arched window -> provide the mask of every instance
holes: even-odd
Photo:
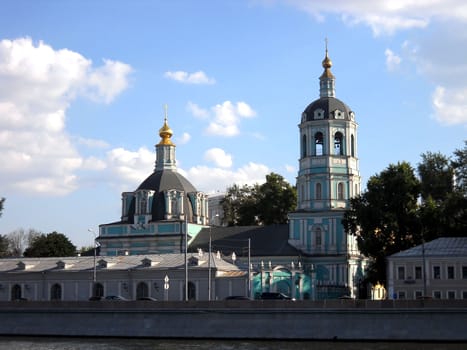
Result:
[[[302,138],[302,158],[305,158],[307,155],[307,144],[306,135],[303,135]]]
[[[104,288],[102,284],[100,283],[95,283],[93,286],[93,296],[103,297],[104,295]]]
[[[342,183],[338,183],[337,190],[337,194],[338,200],[344,200],[344,184],[341,182]]]
[[[354,135],[351,135],[351,156],[354,157],[355,157],[355,148],[354,139]]]
[[[317,247],[321,247],[322,243],[322,232],[320,228],[316,228],[315,233],[315,246]]]
[[[315,135],[315,155],[318,156],[322,156],[324,152],[323,135],[321,132],[317,132]]]
[[[321,183],[317,183],[316,186],[316,191],[315,196],[316,200],[321,200],[322,198],[322,187]]]
[[[137,299],[142,298],[149,297],[149,289],[147,283],[143,282],[139,282],[137,285],[136,291],[136,295]]]
[[[57,283],[52,285],[50,295],[51,300],[61,300],[62,298],[62,288],[60,284]]]
[[[188,282],[188,300],[196,300],[196,287],[194,283],[192,282]],[[183,290],[183,295],[185,301],[185,287]]]
[[[334,137],[334,155],[343,155],[343,137],[342,133],[338,132],[337,132]]]
[[[22,295],[22,290],[20,285],[16,284],[12,286],[11,293],[11,300],[17,300],[21,299]]]

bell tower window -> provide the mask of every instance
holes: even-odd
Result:
[[[307,154],[307,144],[306,135],[303,135],[302,138],[302,158],[305,158]]]
[[[337,190],[337,194],[338,200],[344,200],[344,185],[341,181],[339,184],[338,182]]]
[[[317,183],[316,186],[316,191],[315,196],[316,200],[321,200],[322,198],[322,188],[321,183]]]
[[[343,155],[343,137],[342,133],[338,132],[334,134],[334,155]]]
[[[323,154],[323,135],[321,132],[317,132],[315,135],[315,155],[318,156],[322,156]]]
[[[355,157],[355,148],[354,139],[354,135],[351,135],[351,156],[354,157]]]

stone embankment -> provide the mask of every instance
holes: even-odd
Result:
[[[225,301],[156,302],[150,301],[135,301],[123,302],[113,301],[81,302],[33,302],[25,301],[0,303],[0,335],[80,336],[119,337],[257,339],[375,340],[396,341],[467,341],[467,300],[444,301],[440,300],[402,301],[337,300],[315,301],[252,301],[229,300]]]

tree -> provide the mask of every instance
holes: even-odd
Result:
[[[224,221],[229,226],[240,226],[265,224],[263,225],[287,223],[287,213],[295,209],[296,201],[296,190],[280,175],[271,172],[266,178],[266,182],[261,185],[256,184],[251,186],[245,185],[241,187],[235,184],[228,188],[225,198],[221,202],[224,213]]]
[[[297,201],[297,196],[295,188],[290,185],[282,176],[271,172],[269,175],[266,175],[266,182],[259,187],[259,198],[258,203],[259,217],[264,225],[287,223],[288,218],[287,214],[295,209]]]
[[[61,257],[72,256],[76,255],[76,248],[66,236],[61,233],[53,232],[46,235],[43,234],[38,236],[33,239],[31,244],[24,252],[24,257]]]
[[[457,149],[454,153],[455,158],[452,161],[452,165],[454,169],[456,183],[455,185],[457,190],[458,190],[465,196],[467,196],[467,139],[464,143],[464,149]]]
[[[359,248],[364,255],[370,258],[370,265],[367,275],[368,281],[372,283],[380,282],[386,284],[386,257],[397,252],[410,248],[421,242],[420,231],[417,208],[417,200],[420,189],[420,184],[414,174],[413,168],[406,161],[395,165],[391,165],[379,174],[371,177],[368,182],[366,191],[351,200],[351,207],[344,215],[343,224],[347,232],[351,233],[356,235]]]
[[[421,196],[424,201],[431,197],[436,202],[443,202],[449,194],[453,192],[454,188],[453,177],[454,179],[454,170],[448,158],[439,153],[434,153],[428,152],[421,155],[422,159],[422,162],[418,164],[418,172],[421,183]]]
[[[0,258],[6,257],[9,256],[9,242],[7,236],[3,235],[0,235]]]

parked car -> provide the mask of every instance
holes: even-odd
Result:
[[[109,295],[105,297],[105,300],[112,301],[127,301],[129,300],[121,296],[117,295]]]
[[[141,297],[136,300],[140,301],[157,301],[157,299],[152,297]]]
[[[264,292],[260,294],[260,299],[265,300],[296,300],[282,293],[276,292]]]

